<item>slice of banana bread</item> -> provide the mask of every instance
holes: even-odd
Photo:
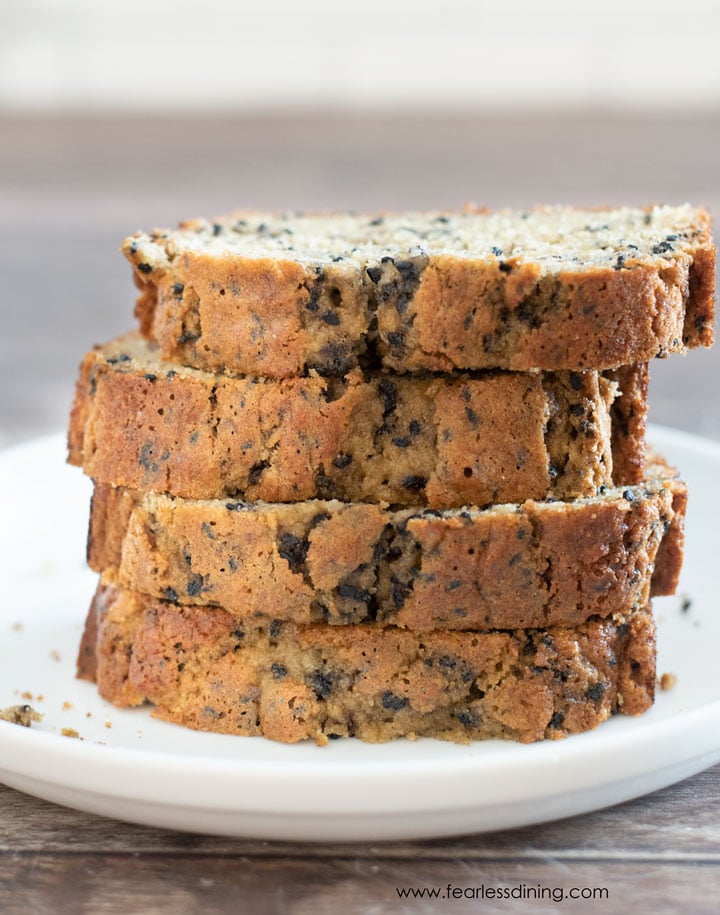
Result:
[[[654,595],[674,593],[682,559],[685,487],[665,465],[653,465],[643,485],[611,489],[594,498],[570,502],[529,502],[486,509],[393,511],[374,504],[312,501],[286,504],[186,500],[97,484],[94,494],[88,543],[88,561],[96,572],[112,571],[120,585],[177,603],[220,605],[239,618],[276,617],[302,623],[325,621],[342,624],[373,620],[380,626],[395,625],[419,631],[439,629],[484,630],[580,624],[591,616],[625,612]],[[661,562],[657,559],[660,543],[666,543]]]
[[[608,209],[540,208],[524,212],[465,210],[460,212],[385,214],[374,216],[237,213],[213,222],[193,219],[175,229],[128,237],[121,248],[132,263],[141,292],[136,310],[143,333],[160,343],[163,355],[199,369],[282,378],[315,369],[326,375],[342,375],[364,361],[400,371],[502,368],[517,370],[604,369],[632,364],[713,342],[714,256],[709,215],[704,210],[687,206]]]
[[[339,627],[241,619],[221,608],[180,606],[124,590],[107,581],[99,587],[89,613],[78,662],[79,677],[97,682],[101,696],[121,707],[153,702],[155,716],[190,728],[240,735],[260,735],[290,744],[310,737],[321,745],[333,737],[352,736],[371,742],[426,736],[461,742],[490,738],[505,738],[528,742],[592,729],[616,712],[638,714],[652,706],[655,680],[655,629],[649,608],[575,627],[485,632],[416,632],[359,625]]]
[[[523,373],[493,372],[476,375],[413,377],[355,371],[342,380],[312,376],[280,380],[226,377],[189,369],[159,359],[155,347],[130,334],[88,354],[82,366],[69,431],[70,461],[101,482],[198,498],[236,498],[282,502],[319,498],[431,506],[436,508],[594,495],[600,486],[637,482],[641,474],[637,462],[644,454],[644,365],[624,372],[622,398],[616,381],[594,372]],[[626,399],[635,404],[638,420],[629,425],[616,402]],[[613,459],[627,476],[613,476]]]

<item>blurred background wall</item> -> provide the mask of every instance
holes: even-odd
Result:
[[[717,46],[720,4],[713,0],[443,0],[185,0],[3,0],[0,40],[0,104],[5,111],[173,111],[286,112],[296,106],[308,110],[424,111],[428,108],[525,110],[529,107],[638,110],[655,113],[676,109],[697,111],[716,104],[720,93],[720,57]]]
[[[64,427],[78,362],[86,348],[133,326],[130,270],[117,250],[124,235],[195,215],[212,215],[236,207],[285,209],[453,207],[470,200],[492,206],[527,206],[540,202],[603,204],[693,201],[720,210],[720,178],[717,150],[720,139],[720,3],[712,0],[443,0],[349,0],[196,0],[4,0],[0,5],[0,275],[4,332],[0,337],[0,446]],[[720,359],[704,352],[654,365],[653,418],[720,438],[720,411],[710,402]]]

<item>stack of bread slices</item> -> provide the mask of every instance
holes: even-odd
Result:
[[[79,676],[97,682],[101,695],[120,707],[152,702],[155,715],[186,727],[291,742],[353,736],[368,741],[427,736],[452,740],[557,738],[594,727],[615,713],[639,714],[654,702],[656,646],[650,597],[674,592],[682,559],[686,491],[676,472],[645,447],[648,360],[712,342],[715,253],[708,214],[699,208],[661,207],[588,210],[554,207],[521,212],[464,211],[366,216],[241,213],[131,237],[122,245],[139,285],[139,330],[91,351],[82,364],[69,432],[69,459],[95,480],[88,544],[89,565],[101,576],[80,648]]]

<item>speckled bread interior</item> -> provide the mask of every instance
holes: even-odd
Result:
[[[442,508],[548,498],[566,499],[596,494],[601,486],[640,482],[644,457],[646,365],[603,373],[593,371],[544,373],[493,372],[415,377],[357,371],[341,380],[317,376],[278,380],[226,377],[183,367],[159,358],[157,348],[130,334],[87,354],[81,368],[70,427],[70,459],[96,481],[194,498],[224,498],[286,502],[317,498]]]
[[[581,624],[593,616],[606,617],[646,603],[651,595],[673,594],[681,564],[686,490],[672,469],[659,462],[649,467],[642,485],[610,489],[596,497],[568,502],[525,502],[486,509],[432,510],[410,509],[395,511],[374,504],[319,501],[279,504],[188,500],[96,484],[88,542],[88,563],[97,572],[111,572],[119,585],[176,603],[221,606],[239,618],[271,618],[339,624],[373,621],[377,626],[397,626],[425,632],[437,629],[482,630]]]
[[[136,310],[143,333],[160,344],[163,355],[188,365],[224,373],[287,377],[313,370],[340,376],[359,364],[380,364],[395,371],[503,368],[518,370],[608,369],[647,361],[655,357],[713,343],[714,249],[709,215],[699,207],[656,207],[585,210],[551,206],[528,211],[407,213],[360,216],[239,213],[213,221],[197,220],[126,239],[122,249],[132,264],[141,293]]]
[[[426,633],[359,625],[340,627],[238,618],[223,608],[179,605],[122,589],[108,579],[101,583],[89,612],[79,658],[79,676],[96,682],[102,697],[122,707],[152,702],[155,716],[191,728],[238,735],[259,736],[290,743],[310,738],[322,745],[332,738],[352,736],[371,742],[428,736],[460,742],[491,738],[507,738],[525,742],[565,736],[597,726],[614,713],[639,714],[652,705],[655,683],[655,628],[649,607],[579,626],[476,633],[437,631]]]
[[[638,715],[654,702],[656,648],[650,598],[675,593],[682,563],[687,489],[673,469],[645,449],[649,359],[713,343],[715,252],[708,213],[698,207],[591,209],[548,207],[521,212],[477,210],[361,216],[240,213],[130,237],[122,244],[141,293],[135,306],[140,330],[93,349],[82,362],[69,428],[69,459],[95,481],[86,558],[101,580],[88,614],[78,659],[78,677],[95,682],[102,697],[122,708],[149,703],[157,717],[190,728],[291,742],[354,737],[367,741],[430,737],[462,742],[496,737],[528,742],[588,731],[618,712]]]

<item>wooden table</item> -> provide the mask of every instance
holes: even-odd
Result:
[[[387,208],[459,205],[469,199],[490,205],[526,205],[536,202],[608,203],[689,200],[720,209],[720,179],[716,166],[720,118],[622,120],[609,117],[328,117],[84,120],[0,121],[0,272],[2,287],[0,445],[8,446],[64,426],[78,361],[88,346],[130,328],[133,294],[130,272],[116,248],[126,233],[188,216],[221,212],[232,206],[283,208]],[[461,839],[353,845],[311,845],[220,839],[132,826],[60,808],[0,786],[0,913],[230,912],[349,913],[522,912],[720,912],[720,766],[680,784],[616,808],[547,825]],[[720,439],[719,348],[653,364],[652,420]],[[556,902],[398,899],[397,887],[445,887],[449,883],[459,888],[489,886],[607,887],[610,899],[583,903]]]

